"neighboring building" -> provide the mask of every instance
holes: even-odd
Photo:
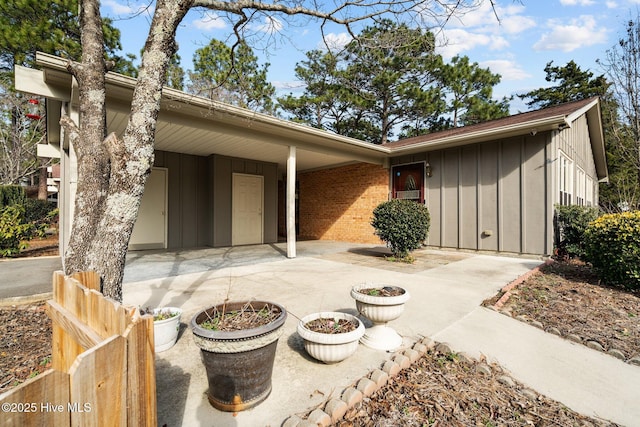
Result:
[[[552,252],[553,232],[553,208],[556,203],[598,205],[597,183],[607,178],[599,100],[595,98],[461,128],[421,136],[379,146],[165,88],[156,136],[156,156],[131,242],[131,249],[213,247],[276,242],[286,235],[288,256],[295,256],[295,237],[381,244],[369,223],[374,206],[392,197],[412,199],[427,204],[432,218],[428,244],[439,247],[544,255]],[[77,91],[62,59],[38,53],[37,60],[43,71],[16,68],[16,86],[19,90],[47,97],[48,144],[42,151],[62,158],[61,210],[62,248],[67,242],[73,211],[75,157],[57,123],[63,111],[77,121]],[[134,79],[110,73],[107,77],[108,132],[121,133],[125,127]]]

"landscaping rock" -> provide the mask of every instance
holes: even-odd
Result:
[[[453,353],[453,351],[448,343],[439,343],[435,348],[436,351],[443,354],[448,354]]]
[[[367,378],[363,378],[358,382],[357,386],[357,390],[358,390],[366,397],[370,397],[378,388],[376,383],[371,380]]]
[[[573,334],[569,334],[568,336],[567,334],[567,339],[568,339],[574,342],[578,343],[582,343],[582,339],[580,336]]]
[[[540,329],[544,329],[544,325],[541,322],[533,320],[533,321],[530,322],[531,325],[536,327]]]
[[[523,389],[521,392],[523,395],[531,400],[536,400],[538,397],[538,395],[534,390],[530,389]]]
[[[428,337],[425,338],[421,340],[422,345],[423,343],[427,348],[428,350],[432,350],[436,345],[435,341]]]
[[[640,366],[640,356],[635,356],[628,360],[629,365],[630,364]]]
[[[487,365],[483,363],[481,363],[476,366],[476,371],[481,374],[489,376],[491,376],[492,372],[490,367]]]
[[[623,352],[619,350],[615,349],[610,349],[607,353],[612,356],[616,358],[624,361],[626,358]]]
[[[589,342],[588,340],[586,344],[589,348],[600,351],[604,351],[604,347],[599,343],[595,341],[591,340]]]
[[[411,364],[411,360],[407,357],[401,354],[398,353],[393,355],[391,359],[400,366],[400,369],[404,369],[408,368]]]
[[[386,373],[387,373],[390,378],[395,377],[400,371],[400,365],[399,365],[393,361],[388,361],[383,364],[382,370]]]
[[[343,418],[346,413],[348,409],[347,403],[339,399],[333,398],[327,402],[324,408],[324,412],[328,414],[331,418],[331,422],[335,423]]]
[[[297,415],[293,415],[289,417],[288,417],[282,425],[282,427],[298,427],[303,420],[299,417]]]
[[[428,350],[427,346],[423,344],[418,342],[419,343],[415,343],[413,347],[413,350],[417,351],[420,355],[422,355],[426,354]]]
[[[352,387],[348,387],[342,394],[341,399],[347,404],[348,408],[351,408],[362,401],[363,397],[362,393],[358,390]]]
[[[511,387],[515,386],[515,384],[514,380],[510,377],[506,375],[502,375],[497,378],[497,381],[504,385]]]
[[[327,413],[320,409],[316,409],[310,413],[308,417],[308,421],[313,423],[318,426],[323,427],[327,427],[332,424],[332,419]]]
[[[421,356],[419,352],[415,350],[409,349],[408,349],[403,352],[404,357],[405,356],[408,357],[411,363],[413,363],[418,360]]]
[[[377,370],[372,371],[369,378],[374,382],[375,382],[378,388],[378,389],[384,386],[387,382],[389,378],[389,375],[385,372],[379,369],[375,369]]]
[[[547,328],[546,332],[559,336],[563,336],[562,335],[559,329],[554,327],[549,327],[551,328]]]

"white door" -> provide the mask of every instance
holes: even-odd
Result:
[[[168,173],[167,169],[161,168],[153,168],[150,175],[147,180],[138,215],[129,244],[129,249],[135,250],[148,249],[162,249],[167,247],[167,223],[166,219],[167,199],[167,177]]]
[[[232,209],[232,245],[262,244],[263,240],[263,176],[240,174],[233,174]]]

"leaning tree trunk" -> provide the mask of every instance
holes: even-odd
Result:
[[[134,92],[128,124],[122,138],[112,134],[105,138],[105,125],[106,121],[104,67],[101,30],[98,37],[94,33],[83,40],[83,63],[76,68],[80,89],[80,130],[76,133],[74,142],[78,155],[78,187],[75,216],[69,248],[65,256],[65,269],[66,275],[81,270],[93,270],[98,272],[102,281],[102,291],[104,295],[122,302],[122,282],[128,244],[136,219],[146,180],[153,164],[155,132],[161,97],[161,92],[170,59],[175,52],[175,31],[191,4],[191,0],[159,0],[156,5],[156,9],[142,57],[142,63]],[[81,22],[83,35],[96,31],[96,24],[100,21],[99,8],[96,0],[86,0],[82,2]],[[98,83],[94,83],[93,77],[82,78],[84,72],[91,75],[99,74]]]

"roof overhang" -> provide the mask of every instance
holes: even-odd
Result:
[[[268,162],[277,163],[281,170],[285,169],[290,146],[296,146],[297,169],[301,171],[322,168],[357,161],[383,165],[390,152],[387,148],[245,109],[199,97],[166,87],[163,91],[155,139],[155,149],[202,156],[214,154]],[[58,144],[60,109],[61,103],[72,102],[71,96],[73,80],[67,69],[67,60],[47,54],[37,53],[36,62],[43,70],[35,70],[16,66],[16,90],[47,97],[47,123],[50,144]],[[122,135],[129,119],[130,105],[136,79],[113,73],[107,73],[106,78],[108,132]]]

